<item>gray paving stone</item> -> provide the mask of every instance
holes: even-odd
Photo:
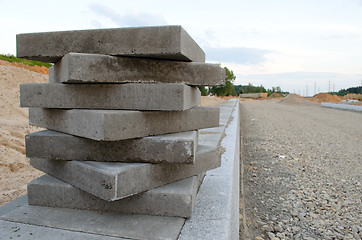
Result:
[[[92,240],[120,240],[118,239],[126,240],[126,238],[112,237],[90,233],[79,232],[61,229],[33,225],[8,221],[0,220],[0,239],[33,240],[31,239],[42,240],[48,240],[52,239],[61,240],[77,240],[81,239]]]
[[[4,230],[0,235],[8,236],[12,236],[12,232],[21,231],[14,236],[25,239],[39,239],[35,237],[41,234],[43,230],[45,235],[55,234],[50,239],[64,239],[64,235],[70,237],[65,239],[113,239],[110,237],[132,239],[177,239],[185,220],[183,218],[124,214],[114,213],[103,213],[81,210],[43,207],[39,206],[31,206],[23,204],[0,216],[0,229]],[[20,229],[24,226],[18,223],[25,223],[25,229]],[[29,234],[34,230],[34,238]],[[72,233],[67,232],[72,230]]]
[[[32,125],[78,136],[96,140],[113,141],[156,135],[187,131],[198,129],[215,127],[219,126],[219,108],[209,107],[196,107],[186,111],[160,112],[150,111],[103,110],[88,110],[80,109],[66,110],[56,109],[34,108],[29,108],[29,123]]]
[[[197,44],[181,26],[160,26],[154,27],[120,28],[70,31],[31,33],[19,34],[16,36],[17,46],[17,57],[48,62],[55,62],[65,55],[70,52],[87,53],[141,57],[164,59],[201,62],[205,62],[205,54]]]
[[[147,215],[171,216],[187,218],[191,217],[198,189],[203,177],[203,173],[196,176],[194,176],[165,185],[136,195],[116,201],[106,201],[94,196],[71,185],[50,176],[46,175],[34,180],[28,184],[28,204],[33,205],[63,208],[68,208],[99,211],[106,212],[112,212]]]
[[[152,59],[123,57],[119,57],[97,54],[69,53],[51,67],[49,75],[49,82],[52,83],[181,83],[189,85],[206,86],[225,85],[225,70],[217,64],[190,62],[169,61]]]
[[[117,141],[99,141],[48,130],[44,130],[26,135],[25,139],[26,145],[26,156],[29,158],[50,158],[58,160],[101,161],[136,162],[141,162],[158,163],[162,162],[177,163],[186,163],[193,164],[195,160],[195,155],[198,142],[198,131],[192,131],[163,135]]]
[[[187,110],[200,104],[201,93],[197,87],[192,87],[182,84],[139,84],[135,83],[121,84],[59,84],[37,83],[20,84],[20,106],[24,107],[74,109],[114,109],[137,110],[179,111]]]
[[[195,163],[193,165],[189,164],[161,164],[139,163],[104,162],[84,161],[60,161],[48,159],[36,158],[31,158],[30,161],[31,166],[50,175],[70,184],[107,201],[112,201],[124,198],[164,185],[216,168],[220,166],[220,154],[217,148],[212,148],[200,145],[197,150]]]

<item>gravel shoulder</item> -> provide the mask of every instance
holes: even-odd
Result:
[[[265,101],[241,101],[241,120],[242,154],[241,158],[244,169],[243,178],[243,191],[241,197],[241,207],[245,212],[241,217],[240,235],[242,239],[362,239],[362,189],[361,184],[362,174],[362,113],[323,108],[316,104],[301,101],[290,103],[278,100],[267,100]]]

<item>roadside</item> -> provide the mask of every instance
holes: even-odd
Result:
[[[241,224],[241,239],[360,239],[362,235],[362,206],[361,202],[362,196],[361,177],[362,163],[362,114],[359,113],[323,108],[306,100],[285,98],[282,100],[250,101],[241,101],[241,135],[243,143],[243,152],[241,158],[244,165],[244,176],[242,180],[244,185],[244,192],[241,203],[244,203],[245,214],[242,218],[246,224],[246,228]]]

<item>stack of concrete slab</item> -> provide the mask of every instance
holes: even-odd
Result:
[[[200,107],[200,92],[196,86],[210,86],[224,84],[225,71],[217,65],[204,63],[204,52],[180,26],[112,29],[23,34],[17,36],[17,57],[55,62],[49,73],[49,83],[41,84],[21,84],[20,89],[21,107],[29,107],[29,124],[49,129],[26,135],[26,153],[31,165],[48,174],[28,184],[28,201],[30,205],[120,213],[179,217],[186,218],[191,217],[196,195],[205,171],[220,167],[220,154],[217,145],[198,141],[198,129],[219,127],[219,108]]]

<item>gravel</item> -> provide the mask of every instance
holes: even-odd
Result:
[[[245,212],[241,217],[240,235],[242,239],[362,239],[362,189],[361,185],[362,171],[362,113],[323,108],[316,104],[289,104],[275,100],[241,102],[242,160],[244,171],[242,179],[241,207]]]

